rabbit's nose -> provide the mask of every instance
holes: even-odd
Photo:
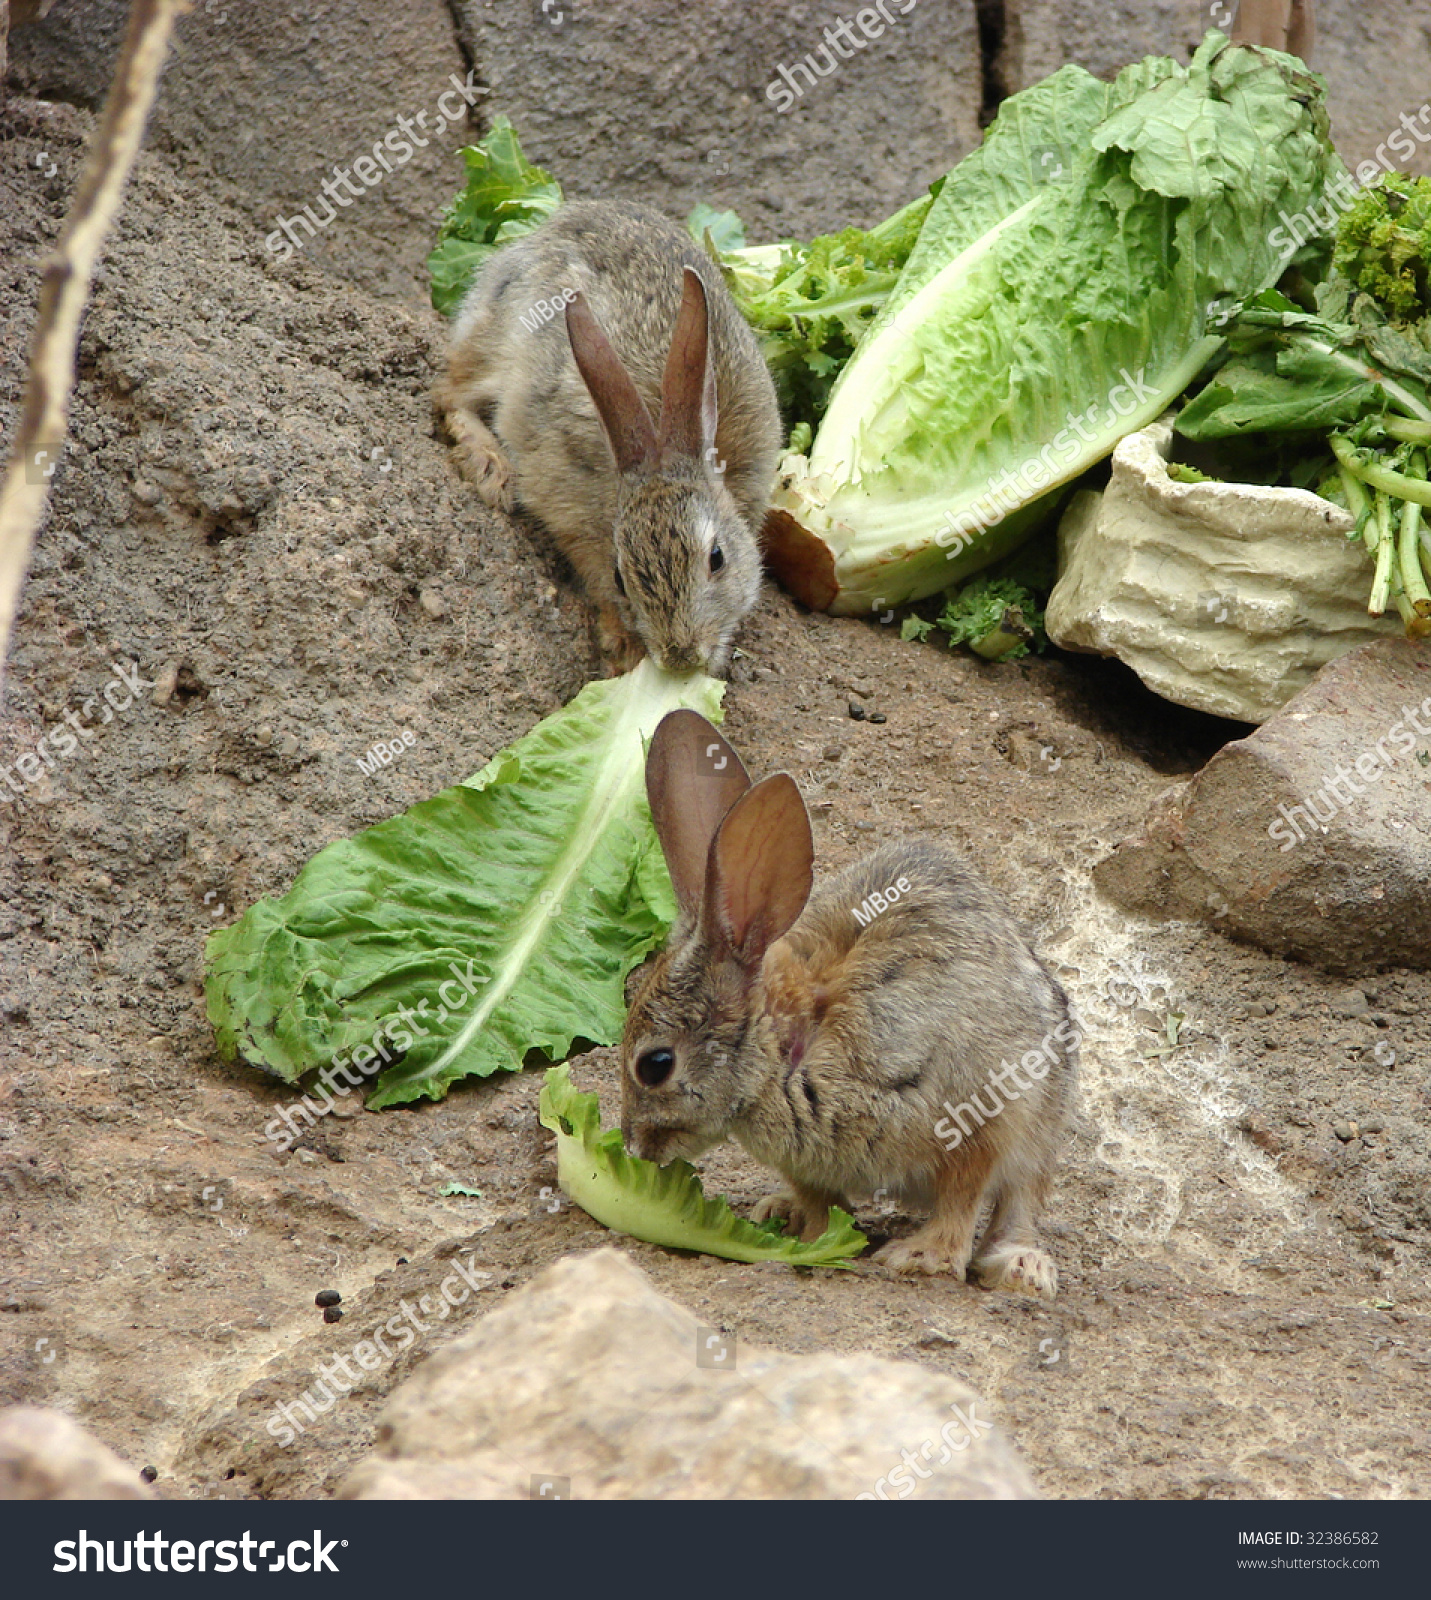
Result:
[[[705,670],[706,662],[706,654],[693,644],[687,645],[668,646],[662,653],[661,664],[667,672],[682,676]]]

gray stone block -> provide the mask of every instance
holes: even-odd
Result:
[[[874,7],[797,4],[774,7],[752,0],[694,7],[681,0],[552,0],[521,5],[507,0],[458,0],[460,37],[492,90],[487,106],[512,118],[530,158],[557,175],[569,195],[644,198],[682,217],[698,200],[738,210],[750,227],[752,241],[872,225],[918,194],[978,143],[982,85],[974,0],[925,0],[904,13],[905,0],[885,0],[889,26]],[[860,16],[882,33],[853,49],[823,76],[797,66],[809,55],[826,71],[823,31],[844,18],[854,29]]]

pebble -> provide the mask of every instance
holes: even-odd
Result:
[[[334,1289],[319,1290],[315,1297],[315,1305],[321,1308],[339,1305],[342,1299],[341,1293]]]
[[[1353,1122],[1339,1121],[1333,1124],[1333,1133],[1340,1141],[1347,1143],[1358,1137],[1359,1130],[1357,1124]]]
[[[887,722],[887,717],[885,713],[876,711],[869,714],[868,719],[872,724],[883,724]]]
[[[339,1322],[343,1316],[343,1312],[341,1308],[337,1306],[327,1306],[323,1312],[323,1319],[325,1323],[333,1324]]]
[[[447,607],[445,601],[436,591],[429,589],[423,589],[419,596],[419,602],[423,610],[434,620],[439,620],[447,614]]]
[[[825,746],[822,753],[822,758],[827,761],[838,761],[844,752],[844,746],[837,743],[832,743]]]
[[[848,715],[852,720],[861,721],[866,720],[868,714],[865,708],[857,702],[853,701],[848,703]]]
[[[1333,1015],[1346,1018],[1359,1018],[1369,1010],[1369,1004],[1366,994],[1359,988],[1351,988],[1329,997],[1329,1006]]]
[[[152,1483],[157,1480],[158,1472],[154,1466],[150,1465],[146,1465],[141,1469],[140,1473],[141,1479],[147,1483]]]
[[[872,821],[861,820],[854,823],[854,828],[858,831],[874,831],[875,825]]]

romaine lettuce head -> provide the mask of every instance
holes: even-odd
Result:
[[[1059,489],[1166,408],[1220,349],[1217,308],[1242,301],[1274,283],[1285,263],[1278,220],[1313,203],[1340,165],[1330,145],[1322,82],[1289,55],[1237,45],[1211,32],[1187,68],[1156,58],[1127,69],[1109,86],[1072,65],[1006,102],[981,147],[947,177],[890,300],[839,376],[808,457],[785,460],[772,559],[777,572],[807,603],[854,615],[939,591],[1012,549],[1050,508]]]

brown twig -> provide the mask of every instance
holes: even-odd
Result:
[[[1242,0],[1231,36],[1234,41],[1270,47],[1298,56],[1305,62],[1310,61],[1314,39],[1313,0]]]
[[[21,420],[0,494],[0,683],[33,539],[44,512],[52,472],[65,440],[81,319],[101,250],[117,215],[153,102],[176,16],[188,9],[190,0],[133,0],[127,32],[105,108],[56,247],[45,262]]]

